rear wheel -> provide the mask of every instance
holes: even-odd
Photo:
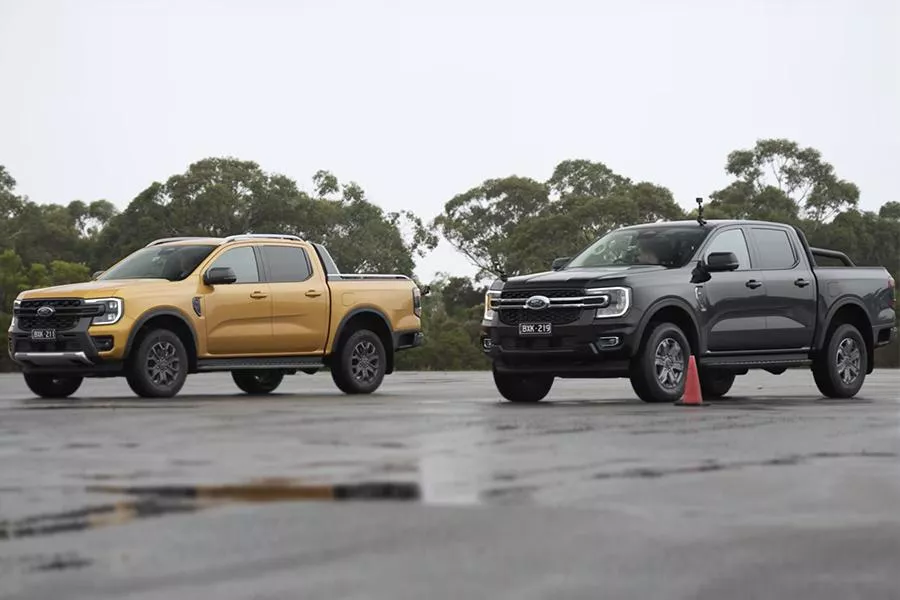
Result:
[[[83,382],[83,378],[79,377],[64,377],[42,374],[27,373],[23,375],[27,386],[33,393],[42,398],[54,398],[59,399],[68,397],[75,393],[80,387]]]
[[[868,354],[866,344],[859,330],[851,324],[842,324],[837,327],[829,337],[822,352],[815,359],[812,370],[817,387],[824,396],[831,398],[850,398],[858,393],[864,382],[868,366]]]
[[[283,380],[284,376],[283,372],[276,370],[256,370],[252,371],[236,371],[231,374],[234,381],[238,388],[244,392],[251,395],[264,395],[272,392],[279,387]]]
[[[514,403],[537,403],[544,399],[553,385],[554,377],[550,375],[527,374],[498,372],[494,366],[493,376],[496,388],[505,399]]]
[[[673,323],[663,322],[655,325],[646,338],[632,364],[630,378],[632,387],[640,399],[647,403],[677,402],[683,395],[691,350],[688,340],[680,328]]]
[[[380,387],[386,372],[387,355],[384,345],[378,335],[370,330],[360,329],[350,335],[342,345],[331,368],[332,379],[340,390],[348,394],[370,394]]]
[[[128,383],[133,392],[141,397],[156,398],[166,398],[175,396],[184,385],[188,370],[188,355],[184,345],[176,333],[166,329],[154,329],[143,335],[129,361],[126,377]]]
[[[736,378],[736,373],[713,369],[705,369],[700,371],[699,376],[701,390],[703,397],[714,398],[720,398],[726,395],[730,390]]]

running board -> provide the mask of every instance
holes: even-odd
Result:
[[[709,367],[765,368],[785,368],[810,366],[812,361],[807,353],[791,353],[786,354],[745,355],[731,356],[709,356],[701,357],[699,361],[700,366]]]
[[[281,369],[287,370],[320,369],[325,366],[322,357],[318,356],[311,357],[277,357],[202,359],[198,360],[197,371],[204,372],[245,370],[258,370]]]

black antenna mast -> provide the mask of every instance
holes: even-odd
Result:
[[[698,206],[697,222],[702,226],[706,225],[706,221],[703,217],[703,197],[697,197],[696,202]]]

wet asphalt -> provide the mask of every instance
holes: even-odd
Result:
[[[278,393],[261,399],[240,395],[227,375],[194,375],[178,398],[162,401],[136,399],[121,380],[89,380],[74,399],[56,402],[32,398],[18,376],[0,376],[0,598],[381,598],[402,599],[517,598],[897,598],[900,588],[900,371],[883,370],[871,375],[858,398],[838,401],[820,398],[807,371],[740,376],[730,397],[701,408],[641,404],[625,381],[558,381],[545,404],[521,407],[500,402],[487,373],[399,373],[388,377],[379,393],[364,398],[340,395],[327,375],[289,377]]]

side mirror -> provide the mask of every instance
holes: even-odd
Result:
[[[91,280],[96,280],[106,271],[97,271],[93,273],[91,277]]]
[[[553,260],[551,267],[552,271],[557,271],[561,270],[571,261],[571,257],[561,257]]]
[[[736,270],[740,265],[738,260],[735,254],[731,252],[716,252],[708,254],[704,268],[709,272],[723,272]]]
[[[238,280],[232,268],[228,267],[212,267],[205,272],[203,278],[204,283],[209,286],[233,284]]]

